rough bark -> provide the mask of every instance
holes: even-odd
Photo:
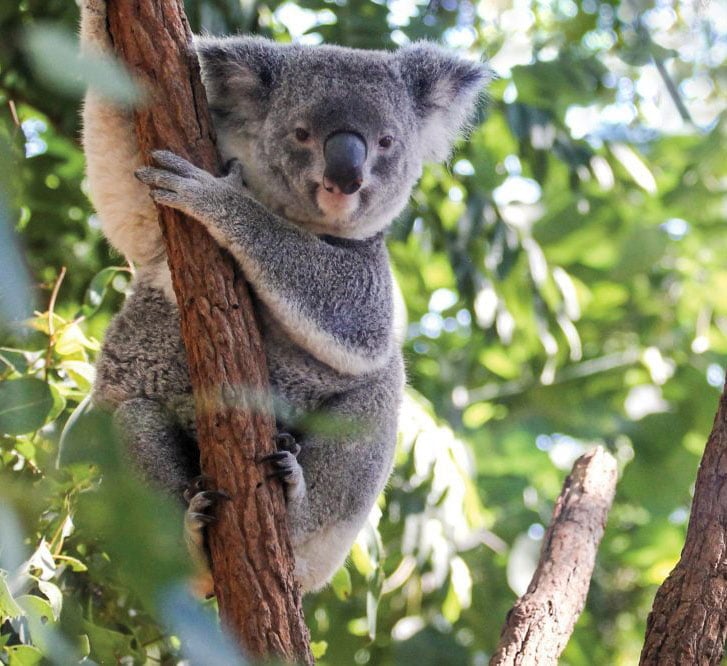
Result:
[[[686,664],[693,665],[721,664],[727,632],[727,386],[721,397],[714,423],[699,469],[685,544],[679,562],[657,592],[647,623],[645,642],[639,664],[666,666]]]
[[[595,562],[597,550],[603,534],[608,513],[614,497],[617,475],[616,460],[601,447],[578,458],[557,500],[550,525],[546,533],[538,565],[527,591],[516,603],[509,613],[498,646],[489,664],[499,666],[512,664],[545,666],[555,664],[566,645],[585,603]]]
[[[172,278],[180,309],[181,328],[197,403],[196,420],[202,468],[215,486],[228,492],[233,500],[219,505],[218,521],[209,531],[215,589],[223,622],[237,638],[244,652],[251,657],[277,657],[289,661],[313,663],[302,613],[300,589],[293,576],[294,560],[287,533],[283,492],[279,484],[266,482],[265,469],[256,461],[273,450],[274,422],[269,408],[267,368],[250,298],[243,277],[228,254],[222,252],[200,225],[174,210],[159,208]],[[147,162],[151,149],[167,148],[214,173],[219,173],[219,163],[196,55],[190,47],[191,34],[180,0],[109,0],[109,31],[117,52],[149,91],[149,104],[135,113],[139,143]]]

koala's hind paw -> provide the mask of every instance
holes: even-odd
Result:
[[[274,471],[268,475],[268,478],[278,478],[285,484],[286,496],[289,500],[303,495],[305,491],[305,482],[302,468],[296,459],[302,449],[293,436],[287,433],[279,433],[275,437],[277,452],[263,457],[260,462],[268,462],[273,465]]]
[[[214,510],[220,501],[230,499],[229,495],[223,491],[209,488],[210,479],[204,476],[198,476],[190,482],[184,492],[184,498],[188,505],[184,521],[184,536],[186,545],[192,559],[201,571],[209,568],[209,559],[205,543],[204,527],[216,520]]]
[[[274,435],[274,441],[278,452],[287,451],[293,454],[297,458],[301,450],[300,446],[293,435],[287,432],[281,432]]]

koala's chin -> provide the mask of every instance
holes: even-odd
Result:
[[[359,192],[348,195],[329,191],[323,187],[318,187],[315,196],[316,203],[322,214],[321,224],[331,233],[337,233],[344,235],[354,232],[358,218],[357,213],[361,206],[361,196]]]

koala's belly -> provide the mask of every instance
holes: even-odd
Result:
[[[368,377],[344,375],[318,360],[290,339],[271,315],[261,309],[259,313],[270,378],[271,387],[276,398],[298,410],[313,411],[328,399],[369,381]]]
[[[143,283],[137,283],[135,290],[108,328],[102,351],[96,366],[97,374],[94,390],[94,402],[112,411],[125,400],[142,397],[158,401],[176,414],[181,425],[193,432],[194,415],[188,367],[180,332],[177,307],[160,290]],[[261,311],[262,335],[266,352],[272,391],[278,408],[287,414],[290,409],[299,414],[317,409],[326,399],[368,381],[364,378],[342,375],[319,361],[291,341],[269,315]]]

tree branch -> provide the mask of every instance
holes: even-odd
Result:
[[[617,477],[616,460],[600,446],[577,460],[556,502],[552,520],[545,536],[539,562],[527,591],[516,603],[509,613],[497,648],[490,662],[490,666],[500,666],[514,664],[545,666],[556,663],[566,644],[585,603],[598,547],[604,532],[607,516],[614,497]]]
[[[639,664],[666,666],[680,664],[721,664],[727,631],[727,385],[722,394],[715,419],[698,472],[685,544],[679,562],[658,590],[647,623],[645,642]]]
[[[216,592],[223,621],[250,657],[272,657],[312,664],[299,587],[293,576],[294,559],[287,533],[284,498],[281,486],[267,482],[257,459],[273,450],[274,424],[268,396],[267,366],[245,281],[230,256],[222,252],[200,225],[176,212],[162,207],[159,211],[173,283],[179,304],[181,327],[197,404],[196,423],[203,472],[234,498],[219,507],[217,524],[210,530],[210,544]],[[219,173],[219,163],[196,55],[190,45],[191,34],[180,0],[108,0],[109,31],[116,50],[150,94],[149,104],[136,112],[137,135],[145,160],[155,148],[169,149],[214,173]]]

